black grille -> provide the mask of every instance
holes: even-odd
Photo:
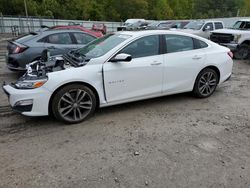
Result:
[[[210,37],[211,41],[218,43],[229,43],[233,41],[234,40],[234,36],[231,34],[225,34],[217,33],[213,33]]]

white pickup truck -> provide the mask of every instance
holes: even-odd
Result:
[[[250,52],[250,19],[244,19],[237,21],[232,28],[227,29],[223,29],[215,31],[213,31],[210,37],[211,40],[223,46],[225,46],[231,49],[234,53],[234,57],[237,59],[246,59],[250,55],[249,50]]]
[[[205,20],[195,20],[197,21],[192,21],[185,26],[184,29],[180,29],[179,31],[192,34],[197,35],[204,38],[209,39],[211,34],[210,32],[216,30],[225,28],[223,22],[219,21]]]

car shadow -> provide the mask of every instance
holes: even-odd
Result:
[[[140,111],[145,109],[145,107],[149,107],[155,109],[161,105],[181,104],[188,101],[197,100],[197,99],[193,97],[190,93],[183,93],[179,94],[149,99],[142,100],[134,102],[126,103],[103,108],[98,108],[93,116],[82,122],[77,124],[68,124],[61,122],[57,120],[52,116],[32,117],[23,116],[15,112],[12,112],[6,115],[0,115],[1,119],[8,118],[16,119],[17,120],[12,122],[5,126],[0,126],[0,135],[19,133],[30,129],[34,131],[43,129],[55,129],[63,127],[80,126],[84,126],[88,124],[92,121],[96,121],[104,116],[109,116],[114,113],[120,113],[133,110],[140,110]]]

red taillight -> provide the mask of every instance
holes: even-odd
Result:
[[[20,53],[26,50],[28,47],[15,46],[15,49],[14,47],[13,53],[16,53],[14,54],[19,53]]]
[[[230,52],[228,52],[228,55],[232,58],[233,58],[233,54],[230,50]]]

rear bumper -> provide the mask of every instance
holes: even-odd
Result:
[[[19,55],[13,54],[6,54],[6,62],[7,66],[10,70],[25,71],[26,69],[26,61],[20,58]]]

